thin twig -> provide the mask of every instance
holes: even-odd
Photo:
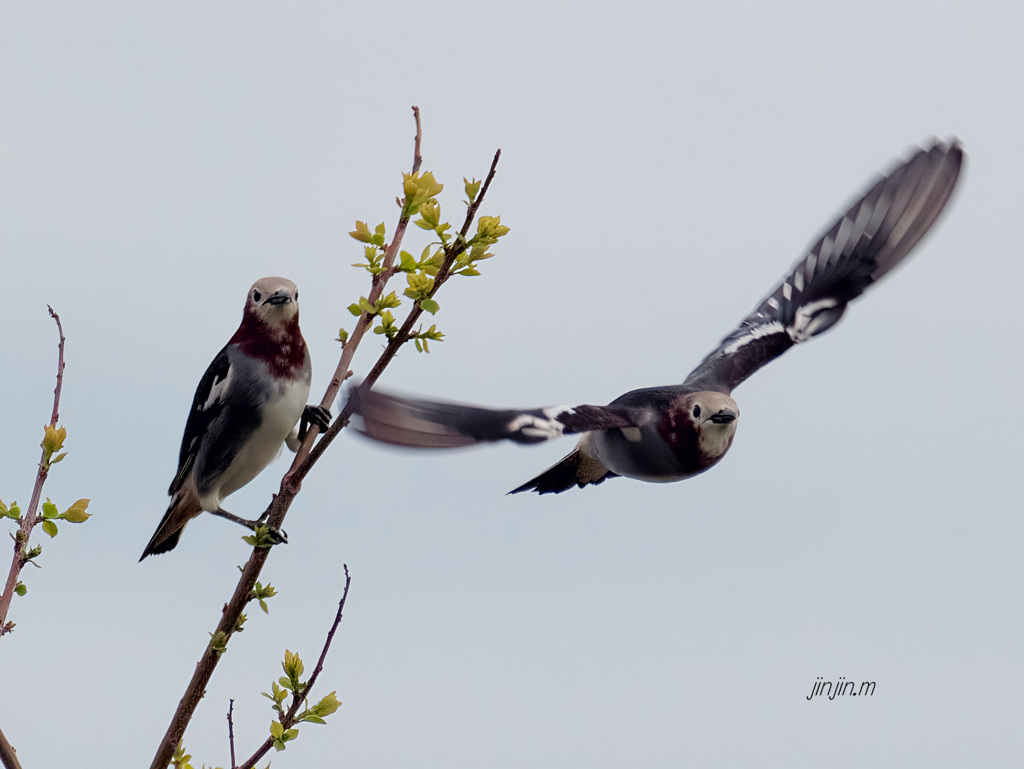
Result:
[[[236,769],[235,744],[233,730],[233,699],[229,699],[229,707],[227,715],[230,758],[230,763],[231,769]]]
[[[291,466],[282,480],[279,490],[265,512],[265,523],[272,530],[280,530],[292,502],[301,487],[301,483],[327,447],[349,422],[355,407],[351,398],[317,443],[310,447],[320,430],[312,424]],[[175,748],[181,740],[222,654],[210,644],[199,662],[155,755],[150,769],[166,769]],[[270,552],[270,548],[254,548],[244,567],[233,594],[222,610],[222,617],[213,635],[225,645],[237,627],[239,617],[252,596],[252,591]],[[334,403],[343,381],[349,376],[349,364],[372,319],[364,311],[345,345],[338,365],[321,403],[325,408]],[[403,343],[401,334],[391,339],[362,385],[367,388],[372,385]],[[386,274],[391,272],[410,218],[403,213],[382,262]],[[421,128],[418,107],[413,107],[416,129],[414,148],[413,173],[418,172],[420,165]],[[434,290],[444,281],[459,252],[447,256],[435,279]],[[368,300],[373,304],[383,291],[384,283],[379,274],[374,279]],[[410,328],[423,311],[416,303],[402,329]],[[487,180],[477,199],[478,205],[494,172],[500,150],[491,165]],[[463,228],[468,231],[469,218]]]
[[[14,551],[11,565],[3,592],[0,596],[0,637],[10,631],[14,625],[7,625],[7,616],[21,570],[28,561],[24,556],[25,551],[32,529],[41,518],[38,514],[38,508],[44,484],[48,474],[48,467],[46,463],[46,449],[43,450],[29,504],[23,512],[17,533],[14,536]],[[64,353],[65,339],[59,317],[49,306],[49,313],[56,323],[59,335],[57,376],[50,425],[56,426],[59,415],[59,406],[64,368]]]
[[[401,347],[411,338],[412,329],[421,316],[423,311],[418,302],[413,307],[399,331],[389,342],[376,362],[359,386],[359,392],[364,393],[372,387]],[[434,279],[434,284],[428,296],[433,297],[439,288],[451,276],[451,268],[458,257],[464,250],[465,235],[496,171],[496,166],[500,156],[500,148],[495,154],[485,181],[478,196],[467,212],[460,239],[463,245],[446,251],[446,256]],[[300,465],[293,464],[288,476],[300,483],[315,463],[343,428],[347,426],[354,411],[355,399],[350,398],[339,415],[329,427],[321,439],[310,451],[307,459]]]
[[[351,374],[349,367],[356,351],[363,337],[373,322],[373,316],[364,311],[360,316],[352,333],[345,344],[334,375],[320,404],[322,408],[329,409],[336,399],[342,384]],[[411,215],[402,215],[399,220],[393,237],[385,252],[382,263],[383,271],[373,277],[368,302],[373,305],[380,297],[387,282],[394,273],[394,264],[407,228]],[[304,440],[295,456],[287,477],[292,475],[298,467],[306,461],[316,437],[320,430],[318,425],[311,424]],[[415,176],[421,166],[422,160],[421,151],[422,133],[419,107],[412,106],[415,124],[414,153],[411,173]],[[295,481],[300,483],[305,473]]]
[[[0,761],[6,769],[22,769],[21,765],[17,757],[15,750],[8,741],[2,731],[0,731]]]
[[[469,205],[463,227],[459,233],[464,240],[466,236],[478,209],[484,197],[495,174],[497,164],[501,154],[501,150],[497,149],[491,165],[491,166],[479,193],[471,204]]]
[[[59,337],[58,354],[58,369],[54,394],[54,400],[50,423],[52,425],[56,425],[59,419],[59,404],[62,387],[64,368],[64,348],[65,340],[60,319],[56,312],[48,305],[48,312],[57,325]]]
[[[311,692],[319,675],[323,669],[326,657],[341,621],[351,582],[351,579],[347,565],[343,565],[345,576],[345,584],[336,615],[328,634],[316,666],[301,693],[294,693],[289,710],[279,720],[286,731],[294,726],[299,709],[306,700],[306,693]],[[237,769],[252,769],[255,765],[273,746],[274,738],[269,736],[251,758]]]

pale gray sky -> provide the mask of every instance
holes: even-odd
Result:
[[[18,631],[3,639],[0,723],[27,767],[146,766],[248,553],[237,527],[207,515],[190,525],[174,553],[135,563],[163,512],[188,406],[202,372],[236,327],[249,284],[274,273],[297,281],[318,399],[337,360],[336,328],[352,321],[344,306],[368,290],[349,231],[356,219],[394,224],[400,180],[411,159],[412,103],[423,109],[425,166],[447,185],[442,206],[460,212],[461,176],[483,176],[496,147],[503,157],[484,210],[513,228],[480,278],[449,284],[437,320],[449,337],[429,357],[405,352],[382,381],[392,388],[498,406],[604,403],[630,388],[678,382],[757,301],[871,176],[928,136],[959,136],[970,155],[957,197],[936,230],[904,267],[853,307],[838,328],[765,368],[734,393],[744,413],[733,450],[711,473],[668,486],[620,480],[558,496],[503,495],[567,453],[572,443],[425,455],[387,450],[344,435],[310,476],[285,525],[291,543],[274,551],[265,575],[281,592],[230,646],[185,741],[197,761],[227,766],[226,706],[233,697],[239,752],[250,753],[272,719],[266,692],[287,647],[314,660],[340,594],[343,561],[353,570],[352,596],[321,687],[345,702],[326,726],[307,726],[274,767],[759,767],[1020,765],[1024,670],[1024,520],[1020,514],[1022,265],[1023,8],[1006,3],[641,3],[503,3],[4,3],[0,8],[0,211],[5,317],[1,333],[0,498],[27,503],[54,382],[55,332],[45,304],[61,313],[68,339],[63,417],[70,451],[45,490],[60,505],[91,496],[94,519],[49,541],[12,614]],[[816,676],[876,681],[874,697],[806,701]],[[261,512],[286,466],[284,458],[229,501],[233,513]],[[354,363],[364,373],[375,355],[373,339]]]

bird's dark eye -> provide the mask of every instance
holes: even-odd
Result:
[[[699,418],[701,413],[701,409],[699,405],[695,405],[692,410],[692,414],[694,418]]]
[[[261,295],[259,291],[254,291],[253,294],[253,300],[258,303],[261,299]]]

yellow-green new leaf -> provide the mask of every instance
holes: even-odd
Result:
[[[302,661],[298,654],[286,649],[284,662],[282,664],[284,671],[291,679],[297,681],[304,671],[304,666]]]
[[[62,427],[58,429],[55,425],[46,425],[44,428],[44,439],[39,446],[51,455],[61,449],[66,438],[66,429]]]
[[[88,499],[79,499],[68,508],[63,515],[64,520],[73,523],[79,523],[83,522],[89,518],[91,514],[85,512],[91,500]]]
[[[361,242],[367,243],[371,243],[371,234],[369,228],[365,222],[357,221],[356,224],[356,230],[349,233],[351,237]]]
[[[70,523],[83,523],[92,515],[78,508],[71,508],[63,514],[62,518]]]
[[[383,247],[385,242],[385,227],[384,223],[381,223],[376,226],[374,234],[371,238],[371,242],[376,246]]]
[[[416,261],[412,255],[405,251],[400,251],[400,269],[405,272],[414,272],[417,266]]]
[[[419,207],[419,213],[425,224],[424,229],[432,229],[438,226],[440,219],[440,204],[436,201],[425,203]]]
[[[433,173],[428,171],[415,175],[415,192],[423,196],[428,200],[439,194],[443,190],[444,185],[436,181]]]
[[[317,714],[323,716],[331,715],[339,709],[342,703],[336,698],[336,690],[321,699],[319,703],[315,707]]]
[[[481,216],[478,223],[478,234],[488,238],[500,238],[509,232],[510,228],[500,224],[500,216],[495,217]]]

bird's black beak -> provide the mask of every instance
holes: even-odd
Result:
[[[717,424],[727,424],[736,420],[737,414],[731,410],[727,409],[723,409],[710,417],[711,421]]]
[[[265,300],[265,303],[273,305],[278,305],[290,303],[292,300],[291,296],[286,291],[282,290],[275,293]]]

